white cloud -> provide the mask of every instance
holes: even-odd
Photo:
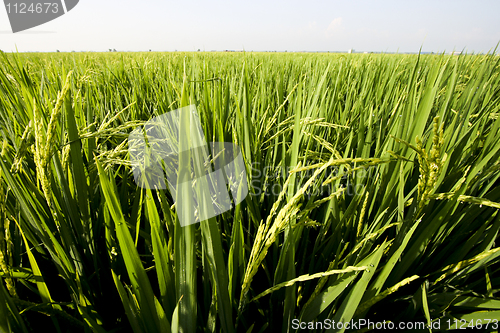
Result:
[[[337,35],[341,32],[343,31],[342,22],[342,17],[338,17],[331,21],[325,32],[325,33],[327,37],[331,37]]]
[[[313,32],[317,30],[318,26],[316,21],[312,21],[314,22],[309,22],[308,25],[308,29],[309,31],[313,31]]]

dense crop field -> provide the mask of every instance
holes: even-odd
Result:
[[[329,321],[418,322],[446,328],[475,325],[492,332],[500,315],[500,250],[498,246],[500,223],[500,58],[493,55],[424,55],[221,53],[197,53],[21,54],[0,54],[0,332],[72,332],[294,332],[305,325],[326,329]],[[241,148],[246,170],[249,194],[238,207],[203,222],[181,228],[171,193],[167,190],[146,190],[135,184],[127,147],[129,132],[154,117],[193,103],[198,108],[205,137],[210,141],[233,142]],[[349,331],[367,331],[374,328],[364,326]]]

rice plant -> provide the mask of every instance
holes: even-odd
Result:
[[[7,332],[37,332],[42,327],[55,332],[300,332],[297,322],[312,323],[321,332],[326,319],[344,323],[361,319],[377,322],[421,322],[442,329],[459,320],[476,326],[500,319],[500,254],[498,243],[500,196],[500,59],[494,55],[448,55],[209,53],[0,54],[0,281],[0,330]],[[173,193],[168,190],[143,189],[135,183],[127,145],[129,133],[153,118],[193,103],[197,107],[206,140],[216,142],[232,142],[241,148],[246,171],[249,193],[242,203],[221,215],[182,228]]]

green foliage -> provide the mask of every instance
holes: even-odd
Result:
[[[291,321],[351,320],[432,322],[449,320],[499,318],[500,254],[498,243],[500,196],[500,58],[493,55],[407,55],[219,53],[189,53],[37,54],[0,54],[0,332],[37,332],[42,325],[55,332],[234,332],[295,331]],[[156,116],[190,104],[196,104],[207,141],[235,142],[243,151],[250,194],[232,210],[199,224],[180,227],[171,192],[139,189],[134,181],[127,150],[127,137],[131,130]],[[181,144],[188,144],[189,135],[183,136]]]

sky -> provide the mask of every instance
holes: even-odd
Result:
[[[6,7],[0,6],[0,50],[11,52],[39,51],[43,52],[68,51],[107,51],[112,48],[121,51],[191,51],[234,50],[257,51],[330,51],[345,52],[350,49],[360,52],[418,52],[421,47],[424,52],[447,52],[464,50],[471,54],[492,51],[500,41],[500,0],[451,0],[389,1],[379,0],[323,1],[317,0],[303,1],[275,1],[271,0],[233,1],[216,0],[210,1],[189,0],[185,1],[157,0],[130,1],[100,0],[81,0],[75,8],[57,19],[25,31],[13,34],[8,19]]]

